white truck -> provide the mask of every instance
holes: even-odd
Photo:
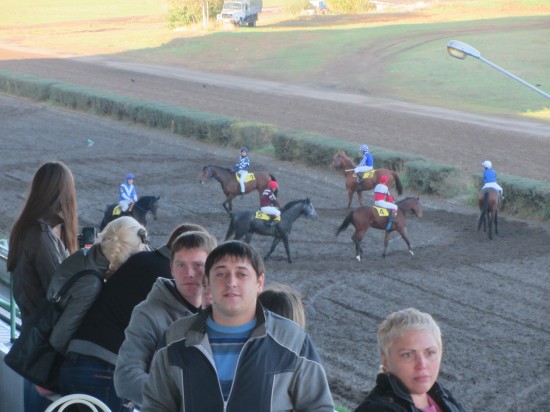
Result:
[[[231,0],[233,1],[226,0],[223,4],[223,8],[221,13],[217,15],[217,21],[225,23],[230,23],[241,26],[247,25],[250,27],[255,27],[258,19],[258,15],[262,10],[262,0]]]

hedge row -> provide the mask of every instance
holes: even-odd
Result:
[[[0,70],[0,91],[10,94],[41,101],[46,101],[58,106],[139,124],[149,127],[161,128],[186,137],[233,147],[245,145],[252,149],[265,149],[274,150],[275,156],[281,160],[296,161],[312,167],[328,167],[337,151],[344,150],[350,155],[358,154],[358,145],[327,136],[298,130],[281,130],[273,125],[242,121],[222,116],[155,102],[149,102],[121,96],[105,91],[77,86],[51,80],[46,80]],[[422,157],[388,150],[376,147],[370,147],[376,156],[376,166],[398,171],[406,187],[418,193],[425,193],[448,197],[453,197],[466,190],[467,184],[459,169],[453,166],[433,163]],[[550,221],[550,185],[513,176],[507,176],[498,180],[506,191],[506,200],[503,206],[512,214],[524,216],[536,216]],[[477,175],[473,177],[473,187],[482,187]],[[354,161],[360,160],[355,156]]]

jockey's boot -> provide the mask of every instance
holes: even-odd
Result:
[[[394,210],[390,210],[390,213],[388,223],[386,229],[386,231],[389,231],[391,228],[395,217],[396,211]]]
[[[241,201],[244,197],[245,192],[241,192],[240,195],[240,196]]]

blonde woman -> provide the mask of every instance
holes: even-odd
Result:
[[[100,234],[90,249],[82,249],[76,252],[63,261],[53,278],[48,289],[48,298],[54,296],[72,276],[85,269],[97,270],[103,280],[93,275],[87,275],[75,282],[63,298],[60,304],[64,309],[50,336],[50,342],[53,348],[64,355],[68,343],[102,288],[103,282],[108,280],[113,273],[133,254],[147,249],[147,234],[145,228],[132,217],[122,217],[109,223]]]
[[[453,398],[449,391],[437,382],[442,356],[442,345],[441,332],[439,327],[430,314],[421,312],[413,308],[409,308],[391,314],[383,321],[378,330],[378,343],[380,352],[382,373],[377,376],[375,387],[355,412],[465,412],[464,408]]]

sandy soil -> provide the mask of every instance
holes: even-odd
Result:
[[[254,170],[269,170],[280,182],[282,203],[310,196],[320,217],[317,221],[297,219],[291,237],[293,264],[287,264],[284,250],[280,245],[267,264],[267,280],[290,283],[303,294],[307,309],[308,329],[317,344],[330,379],[335,400],[349,407],[355,407],[372,386],[378,363],[375,338],[376,325],[391,311],[411,306],[433,313],[442,326],[446,351],[440,378],[471,411],[529,411],[550,409],[550,397],[547,390],[550,357],[548,342],[550,331],[548,294],[550,229],[503,216],[500,233],[493,242],[476,230],[477,210],[456,203],[430,198],[423,199],[424,217],[420,221],[409,215],[408,230],[415,256],[409,256],[403,240],[392,237],[386,260],[381,257],[383,233],[372,229],[365,236],[366,260],[355,262],[350,228],[336,239],[334,231],[346,215],[346,197],[342,176],[335,172],[320,170],[314,171],[250,153]],[[184,220],[202,224],[222,241],[228,226],[228,217],[221,207],[223,197],[219,184],[213,181],[201,186],[197,178],[205,164],[231,165],[238,153],[161,133],[103,120],[16,99],[0,96],[0,117],[4,136],[0,161],[0,232],[6,233],[15,218],[32,175],[40,162],[51,158],[64,159],[75,173],[82,225],[99,225],[105,205],[114,201],[119,180],[130,170],[137,175],[136,184],[141,195],[162,195],[159,219],[148,224],[154,245],[160,245],[175,225]],[[256,193],[234,203],[236,210],[256,208],[258,201]],[[262,252],[267,252],[271,239],[256,236],[252,242]]]

